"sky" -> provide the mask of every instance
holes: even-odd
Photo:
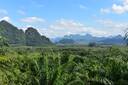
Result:
[[[83,35],[88,33],[93,35],[96,36],[112,36],[120,34],[123,35],[126,30],[125,30],[128,26],[128,0],[0,0],[0,20],[5,20],[11,23],[16,26],[20,29],[26,30],[28,26],[29,27],[33,27],[37,29],[42,35],[45,35],[50,38],[61,37],[65,35],[75,34],[79,34]]]

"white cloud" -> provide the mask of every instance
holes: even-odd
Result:
[[[6,16],[1,18],[0,17],[0,21],[3,20],[9,21],[10,22],[11,21],[10,17]]]
[[[128,12],[128,0],[123,0],[121,4],[119,5],[114,3],[112,6],[112,11],[118,14],[122,14]]]
[[[108,20],[100,19],[102,20],[98,20],[98,21],[100,24],[110,28],[111,28],[115,29],[113,28],[119,29],[117,28],[122,29],[123,29],[127,27],[128,25],[127,23],[121,22],[117,22],[110,20],[106,19]]]
[[[57,20],[54,24],[52,24],[46,28],[42,29],[38,29],[40,32],[47,36],[51,38],[56,37],[61,37],[65,35],[74,34],[84,34],[89,33],[96,36],[101,36],[109,33],[107,33],[107,32],[93,28],[94,27],[88,27],[83,24],[79,23],[80,22],[76,22],[72,20],[59,19],[61,20]]]
[[[103,27],[105,31],[107,31],[112,35],[123,34],[125,29],[128,27],[128,26],[127,22],[119,22],[110,20],[106,19],[108,20],[104,19],[100,19],[102,20],[98,20],[98,23]]]
[[[128,5],[128,0],[123,0],[123,4],[126,5]]]
[[[25,15],[26,14],[25,11],[21,10],[18,10],[18,13],[21,15]]]
[[[110,13],[110,9],[106,8],[101,8],[100,11],[102,14]]]
[[[100,26],[99,28],[91,26],[86,26],[86,24],[83,24],[79,22],[72,20],[61,19],[57,20],[53,23],[50,24],[46,26],[42,25],[42,23],[40,23],[40,26],[36,24],[34,24],[28,25],[27,23],[26,27],[23,27],[23,29],[27,28],[29,26],[35,27],[40,33],[49,37],[49,38],[62,37],[65,35],[74,34],[80,34],[82,35],[87,33],[91,34],[95,36],[108,36],[122,34],[124,33],[124,31],[127,27],[128,26],[127,23],[123,22],[118,22],[110,20],[103,19],[97,20],[98,27],[99,26]]]
[[[125,13],[127,11],[124,6],[113,4],[112,9],[113,12],[120,14]]]
[[[115,3],[109,8],[105,8],[107,9],[102,8],[100,9],[101,13],[108,13],[112,12],[117,14],[121,14],[126,13],[128,12],[128,0],[120,0],[120,4]]]
[[[8,11],[4,9],[0,9],[0,21],[3,20],[5,20],[11,22],[11,20],[9,16],[8,15]]]
[[[45,20],[41,18],[37,17],[28,17],[21,19],[22,22],[29,23],[40,23],[45,22]]]

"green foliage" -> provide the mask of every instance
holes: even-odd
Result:
[[[75,41],[71,39],[64,39],[66,38],[62,39],[57,43],[62,44],[75,44]]]
[[[95,42],[91,42],[87,45],[90,47],[95,47],[96,45],[96,43]]]
[[[5,46],[8,47],[9,45],[7,39],[1,36],[0,37],[0,46],[1,48]]]
[[[21,44],[21,45],[25,44],[25,39],[24,32],[21,30],[20,30],[16,27],[6,21],[4,21],[4,20],[0,22],[0,28],[1,32],[0,30],[0,35],[6,38],[7,40],[8,38],[9,43],[12,44]]]
[[[0,58],[0,85],[128,85],[128,57],[127,49],[123,50],[120,49],[116,47],[111,47],[109,48],[93,49],[72,48],[72,49],[57,49],[29,48],[18,48],[12,49],[5,53],[5,55],[1,55]]]

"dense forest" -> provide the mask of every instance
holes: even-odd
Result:
[[[3,47],[0,50],[0,85],[128,85],[128,53],[128,49],[124,47],[101,47],[80,47],[82,48],[76,47],[64,47],[66,48],[61,47],[41,48],[26,48],[22,47],[18,48],[9,48],[1,46]]]

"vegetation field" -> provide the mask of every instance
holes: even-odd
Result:
[[[37,47],[22,47],[10,48],[12,47],[6,48],[1,48],[0,51],[0,85],[128,85],[128,51],[127,47],[118,47],[114,46],[110,47],[90,47],[84,46],[86,47],[80,46],[72,46],[68,47],[58,46],[56,47],[47,47],[41,48]]]

